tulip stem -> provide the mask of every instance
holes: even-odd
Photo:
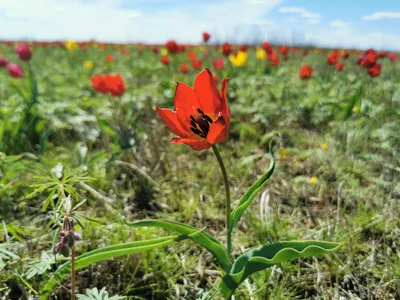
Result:
[[[216,145],[212,145],[212,148],[218,161],[223,177],[225,187],[226,199],[226,218],[227,250],[228,256],[231,257],[231,236],[230,221],[231,203],[230,194],[230,190],[227,172],[222,159]]]

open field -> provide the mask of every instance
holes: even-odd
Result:
[[[219,165],[211,149],[197,151],[186,145],[170,143],[174,135],[160,117],[156,107],[174,109],[174,97],[178,81],[192,86],[197,75],[207,67],[213,74],[218,90],[224,78],[229,78],[226,94],[230,112],[229,134],[217,145],[227,170],[233,209],[251,184],[267,171],[271,161],[270,144],[275,154],[275,170],[249,206],[232,233],[232,257],[236,258],[251,248],[265,244],[295,240],[322,240],[342,243],[337,251],[322,255],[280,262],[247,278],[236,290],[234,299],[400,299],[400,155],[400,63],[395,53],[368,51],[288,48],[264,44],[249,47],[204,45],[200,46],[166,44],[155,46],[69,42],[65,43],[34,43],[15,53],[16,42],[0,43],[0,54],[6,61],[0,69],[0,295],[5,299],[28,299],[40,296],[55,299],[70,299],[71,279],[67,271],[58,283],[57,268],[70,260],[70,249],[78,255],[108,246],[149,240],[178,233],[150,226],[136,227],[125,223],[146,219],[166,219],[187,224],[210,233],[224,246],[227,242],[225,216],[225,188]],[[119,295],[134,299],[206,299],[206,291],[215,291],[222,267],[209,251],[187,238],[176,242],[104,258],[76,271],[76,291],[84,295],[88,289],[105,287],[110,296]],[[74,236],[69,248],[61,242],[60,230],[67,232],[64,214],[73,217]],[[218,119],[203,125],[207,112],[196,119],[194,133],[199,140]],[[87,199],[71,211],[67,195],[74,206]],[[112,78],[106,74],[120,74]]]

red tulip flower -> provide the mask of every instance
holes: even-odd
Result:
[[[166,42],[165,46],[170,54],[175,54],[179,53],[181,49],[180,48],[177,43],[173,40],[171,40]]]
[[[387,56],[392,63],[393,61],[393,63],[397,61],[397,54],[395,53],[389,53],[391,54],[387,54]]]
[[[169,65],[170,61],[169,57],[167,56],[162,56],[160,59],[161,63],[165,65]]]
[[[192,62],[192,66],[194,70],[200,70],[202,67],[202,62],[199,60],[193,60]]]
[[[22,69],[18,64],[12,63],[8,63],[7,66],[7,68],[11,77],[16,78],[20,78],[24,76],[24,73]]]
[[[302,80],[309,80],[307,79],[311,78],[313,70],[312,68],[306,65],[303,65],[300,70],[300,71],[299,75]]]
[[[371,77],[376,77],[380,75],[381,73],[381,64],[375,64],[375,65],[370,68],[369,68],[368,72]]]
[[[205,32],[203,34],[202,32],[203,40],[206,44],[207,43],[211,36],[209,33]]]
[[[189,70],[187,65],[186,63],[182,63],[181,65],[180,63],[180,69],[183,74],[187,74]]]
[[[189,51],[187,55],[189,59],[189,60],[193,61],[196,60],[196,53],[194,51],[190,51],[190,53]]]
[[[224,56],[229,56],[232,50],[231,45],[228,43],[224,43],[222,47],[222,52]]]
[[[109,92],[104,75],[98,74],[100,75],[98,75],[91,77],[92,84],[94,89],[98,92],[104,94],[108,93]]]
[[[262,42],[262,47],[267,53],[271,53],[272,51],[272,47],[270,43],[266,42],[264,42],[263,44]]]
[[[365,54],[360,64],[361,64],[362,67],[369,68],[373,67],[376,63],[377,59],[377,56],[376,52],[367,52],[369,53]]]
[[[157,45],[153,45],[152,48],[152,50],[156,55],[159,51],[158,46]]]
[[[279,58],[278,54],[274,53],[276,52],[270,52],[272,53],[268,54],[267,58],[271,63],[274,66],[278,66],[279,64]]]
[[[344,64],[339,62],[339,63],[336,64],[336,70],[340,72],[341,71],[344,69]]]
[[[239,50],[243,52],[247,52],[248,48],[249,50],[249,45],[241,45],[239,48]]]
[[[347,51],[343,51],[342,53],[342,57],[343,59],[347,59],[349,57],[350,53]]]
[[[303,56],[307,56],[309,54],[309,50],[307,49],[305,50],[303,50]]]
[[[287,55],[289,51],[289,48],[286,46],[282,46],[281,48],[280,46],[279,52],[283,55]]]
[[[218,58],[220,59],[213,60],[213,62],[212,63],[215,69],[218,70],[222,69],[224,66],[224,59],[222,58]]]
[[[226,141],[230,119],[230,114],[226,97],[228,79],[224,79],[221,86],[221,92],[219,93],[216,87],[212,73],[207,68],[196,77],[193,88],[178,81],[174,97],[174,103],[175,111],[157,107],[157,111],[162,119],[173,133],[180,137],[172,138],[172,143],[177,144],[187,144],[193,149],[197,151],[209,149],[212,145]]]
[[[116,97],[120,97],[124,94],[125,90],[125,83],[120,74],[115,74],[117,75],[106,75],[105,80],[106,85],[108,90],[111,94],[112,96]]]
[[[110,54],[106,56],[106,60],[109,62],[113,62],[114,60],[114,56]]]
[[[24,61],[28,61],[30,60],[32,55],[32,51],[30,50],[29,46],[23,43],[20,43],[15,49],[16,52],[20,59]]]
[[[0,69],[2,67],[6,67],[8,63],[7,59],[3,57],[0,57]]]
[[[336,51],[332,51],[327,57],[327,63],[330,65],[336,65],[338,63],[339,57],[339,53]]]

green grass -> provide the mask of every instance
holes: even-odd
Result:
[[[233,120],[227,142],[218,146],[228,171],[234,205],[251,184],[269,168],[268,144],[271,139],[275,140],[276,169],[261,197],[257,197],[233,233],[233,252],[235,257],[253,247],[272,242],[300,239],[315,239],[341,242],[342,246],[337,253],[284,263],[251,276],[237,291],[236,299],[315,299],[396,299],[400,297],[399,225],[400,75],[400,64],[384,59],[381,77],[369,79],[366,70],[355,64],[356,53],[345,61],[345,70],[339,73],[326,64],[325,55],[313,53],[305,57],[293,54],[277,68],[266,68],[267,63],[258,61],[252,48],[248,62],[241,68],[227,66],[216,72],[221,80],[230,76],[228,98]],[[31,264],[45,251],[51,255],[58,228],[54,222],[52,207],[42,212],[42,206],[49,194],[44,192],[28,199],[33,190],[30,185],[45,182],[36,176],[49,176],[60,163],[64,173],[81,166],[94,180],[86,183],[99,193],[95,195],[80,185],[74,185],[80,197],[73,202],[88,198],[78,212],[84,228],[77,226],[84,239],[76,245],[78,254],[109,245],[153,238],[168,233],[154,228],[130,228],[121,223],[121,215],[131,222],[145,218],[164,218],[190,224],[200,229],[204,228],[225,244],[224,188],[218,164],[211,150],[196,152],[184,145],[173,145],[169,140],[173,137],[152,106],[173,108],[175,80],[192,85],[196,72],[185,75],[179,73],[179,63],[188,61],[186,54],[173,55],[170,67],[162,66],[158,56],[148,49],[139,54],[135,46],[120,46],[132,50],[128,56],[119,53],[117,46],[109,46],[105,51],[89,46],[88,50],[72,52],[59,48],[36,48],[31,62],[38,84],[37,100],[27,119],[26,110],[29,105],[29,78],[11,79],[4,68],[0,70],[0,199],[1,241],[12,243],[7,249],[19,257],[4,257],[0,276],[0,295],[13,299],[27,297],[40,290],[64,259],[54,260],[45,271],[27,279]],[[213,270],[219,268],[209,253],[188,240],[174,245],[95,264],[77,272],[78,291],[83,294],[87,288],[105,287],[109,294],[129,296],[133,299],[190,299],[189,294],[212,289],[220,278]],[[109,72],[121,73],[127,87],[125,95],[116,101],[120,106],[118,118],[111,99],[92,90],[90,75]],[[298,72],[302,63],[314,67],[313,77],[307,81],[300,81]],[[58,299],[68,299],[69,278],[54,291]],[[0,50],[9,60],[18,61],[12,48],[1,44]],[[211,48],[211,56],[203,59],[203,66],[212,69],[211,60],[222,55]],[[157,185],[128,165],[121,165],[115,161],[123,161],[137,166],[154,180]],[[94,61],[94,69],[88,72],[83,65],[86,60]],[[111,53],[116,57],[113,63],[106,62],[105,56]],[[310,177],[317,177],[317,183],[310,183]],[[25,100],[18,90],[28,95]],[[20,64],[27,71],[27,63]]]

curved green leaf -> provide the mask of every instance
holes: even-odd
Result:
[[[225,271],[229,270],[231,266],[231,262],[227,253],[225,249],[213,236],[208,233],[204,231],[199,232],[200,231],[196,228],[188,225],[173,221],[160,219],[158,220],[144,220],[133,222],[129,222],[125,223],[129,226],[138,227],[150,226],[148,227],[157,227],[176,232],[180,234],[184,234],[188,235],[197,232],[197,234],[188,236],[193,241],[202,246],[212,253],[224,269]]]
[[[273,173],[275,166],[275,159],[272,147],[272,140],[269,145],[270,161],[269,169],[255,182],[251,186],[242,197],[239,202],[236,208],[231,212],[230,217],[231,222],[230,223],[229,229],[231,232],[240,219],[244,212],[251,203],[255,197],[260,191],[263,187],[268,179],[270,178]]]
[[[78,270],[83,268],[91,264],[99,262],[107,259],[153,249],[154,248],[169,245],[182,239],[189,238],[188,236],[168,236],[170,237],[165,237],[142,241],[139,241],[122,244],[114,245],[94,250],[81,255],[76,258],[75,269]],[[71,273],[71,262],[69,261],[58,267],[58,268],[53,275],[46,283],[41,292],[40,300],[44,300],[47,299],[56,285]]]
[[[253,249],[245,253],[236,259],[229,273],[221,280],[219,288],[226,298],[233,294],[237,287],[248,277],[252,274],[258,271],[263,270],[275,264],[300,258],[320,255],[329,253],[335,251],[340,247],[340,243],[329,242],[309,240],[310,241],[297,241],[283,242],[261,246]]]

